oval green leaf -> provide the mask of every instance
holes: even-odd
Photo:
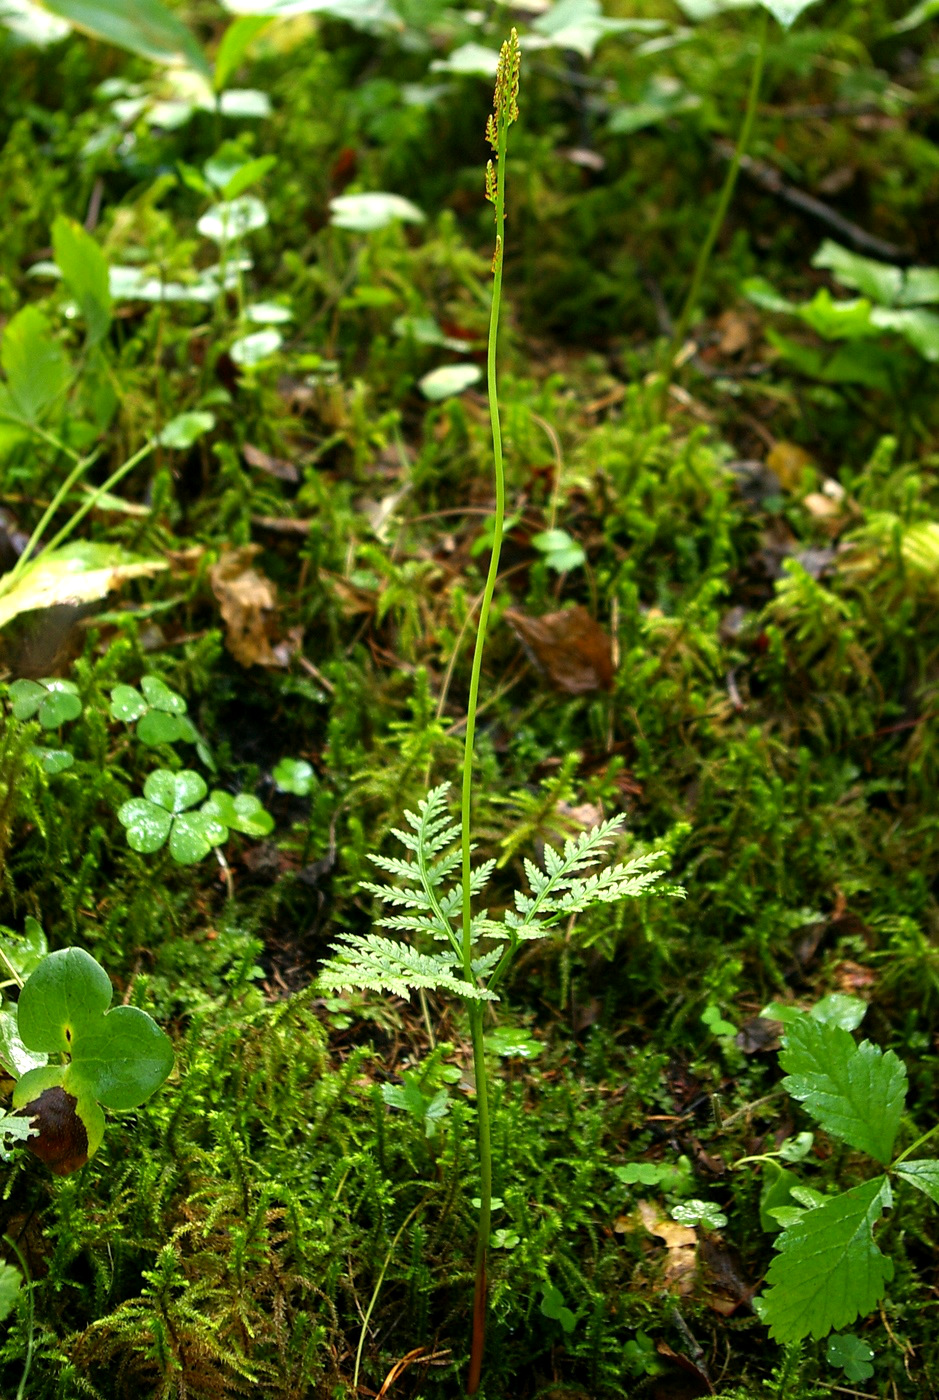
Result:
[[[20,994],[17,1009],[17,1025],[23,1044],[30,1050],[49,1053],[71,1053],[74,1041],[83,1029],[103,1015],[112,1000],[112,987],[107,974],[90,954],[79,948],[68,948],[52,953],[43,960],[27,980]]]
[[[85,1030],[76,1038],[68,1080],[85,1083],[101,1105],[114,1110],[132,1109],[142,1103],[164,1082],[173,1068],[174,1054],[170,1040],[149,1015],[135,1007],[121,1006],[108,1013],[95,1029]]]

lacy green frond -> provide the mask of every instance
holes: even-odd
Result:
[[[422,953],[404,944],[373,934],[361,935],[342,935],[332,947],[336,956],[325,964],[320,974],[320,983],[324,988],[337,990],[349,988],[382,991],[405,997],[416,989],[445,990],[469,1000],[497,1000],[494,994],[466,982],[456,976],[453,970],[456,961],[451,955]]]

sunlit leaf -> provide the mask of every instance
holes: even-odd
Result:
[[[330,200],[331,223],[336,227],[355,232],[373,232],[384,228],[397,221],[420,223],[426,219],[424,213],[409,200],[397,194],[382,192],[363,193],[338,196]]]
[[[482,369],[475,364],[463,363],[439,367],[421,378],[418,385],[425,397],[432,401],[441,401],[447,398],[461,393],[482,378]]]
[[[187,64],[210,77],[211,70],[203,53],[191,32],[173,13],[157,0],[69,0],[43,0],[45,8],[89,36],[123,48],[158,64]]]
[[[4,577],[0,577],[0,629],[20,614],[64,604],[73,606],[103,597],[132,578],[149,576],[168,567],[163,560],[140,560],[113,545],[83,541],[64,546],[50,553],[44,552],[26,567],[12,588],[4,588]]]

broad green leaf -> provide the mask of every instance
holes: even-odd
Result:
[[[800,16],[804,11],[818,0],[759,0],[762,4],[784,29],[788,29]]]
[[[35,1052],[28,1049],[23,1043],[18,1030],[16,1010],[5,1006],[0,1012],[0,1064],[15,1077],[19,1077],[33,1069],[43,1067],[46,1063],[47,1057],[45,1052]]]
[[[251,333],[238,339],[230,346],[229,353],[232,360],[242,368],[249,368],[261,363],[279,350],[283,342],[283,338],[277,330],[268,329]]]
[[[617,107],[612,111],[607,128],[612,134],[628,135],[696,109],[701,105],[701,97],[687,91],[677,80],[662,75],[653,78],[648,82],[636,103]]]
[[[885,306],[891,306],[898,300],[903,286],[904,274],[901,268],[856,254],[833,241],[826,239],[812,259],[812,266],[828,269],[842,285],[858,290],[866,297]]]
[[[796,313],[802,320],[820,335],[827,339],[854,339],[878,334],[871,318],[872,303],[866,298],[859,298],[849,301],[835,301],[827,288],[820,288],[813,298],[797,308]]]
[[[242,194],[253,184],[262,179],[276,164],[276,157],[270,156],[263,156],[242,163],[237,170],[233,172],[221,191],[224,199],[230,201]],[[205,171],[208,173],[208,164]]]
[[[177,773],[173,773],[165,769],[159,769],[149,775],[144,786],[144,795],[146,799],[169,812],[175,814],[183,812],[204,798],[207,790],[205,782],[199,774],[192,770],[183,770]]]
[[[851,1334],[836,1334],[829,1337],[826,1349],[826,1359],[829,1363],[843,1370],[847,1379],[857,1382],[869,1379],[874,1373],[874,1368],[870,1363],[874,1356],[873,1350],[859,1338]]]
[[[867,1012],[867,1004],[858,998],[840,993],[833,993],[825,996],[811,1007],[809,1014],[811,1018],[821,1023],[840,1026],[843,1030],[852,1031],[858,1028]]]
[[[168,1037],[144,1011],[130,1006],[119,1006],[101,1018],[100,1024],[92,1028],[84,1028],[76,1039],[72,1059],[74,1072],[89,1085],[99,1103],[114,1110],[127,1110],[138,1106],[153,1093],[171,1072],[174,1060],[172,1045]]]
[[[74,1041],[107,1010],[113,995],[110,979],[91,955],[79,948],[68,948],[52,953],[45,958],[27,980],[20,994],[17,1006],[18,1029],[24,1045],[30,1050],[51,1053],[71,1053]]]
[[[17,935],[7,929],[2,929],[3,937],[0,943],[4,956],[16,971],[21,979],[25,980],[35,969],[47,954],[48,948],[46,937],[39,922],[33,916],[25,916],[23,935]]]
[[[887,1178],[878,1177],[804,1212],[797,1221],[786,1228],[776,1242],[777,1253],[767,1274],[768,1291],[755,1303],[760,1316],[769,1327],[772,1338],[782,1344],[794,1343],[810,1335],[818,1340],[834,1328],[841,1329],[875,1308],[893,1274],[893,1262],[881,1253],[872,1237],[873,1228],[893,1200]]]
[[[33,1126],[37,1131],[27,1142],[28,1149],[58,1175],[67,1175],[83,1166],[99,1147],[104,1133],[104,1115],[88,1086],[73,1075],[71,1065],[50,1065],[24,1074],[16,1084],[13,1095],[13,1106],[18,1109],[30,1108]]]
[[[425,221],[425,214],[409,200],[397,194],[382,192],[363,193],[338,196],[330,200],[331,224],[339,228],[355,232],[373,232],[384,228],[397,221],[420,223]]]
[[[548,566],[561,573],[580,567],[586,562],[586,555],[583,547],[566,532],[559,529],[550,529],[533,536],[531,542],[532,546],[544,555]]]
[[[824,1130],[884,1163],[889,1163],[905,1100],[907,1079],[905,1066],[892,1051],[885,1052],[867,1040],[858,1045],[849,1033],[839,1026],[800,1017],[787,1028],[784,1047],[780,1054],[780,1066],[788,1073],[783,1085],[791,1096],[800,1100]]]
[[[369,30],[380,24],[400,27],[400,17],[385,0],[223,0],[226,9],[233,14],[256,14],[283,18],[316,13],[321,13]]]
[[[312,765],[304,760],[284,758],[273,769],[272,775],[279,790],[299,796],[307,796],[315,784],[315,774]]]
[[[604,15],[600,0],[557,0],[547,12],[535,19],[532,25],[533,32],[554,46],[579,53],[585,59],[590,59],[600,41],[609,35],[623,32],[654,33],[667,27],[662,21],[625,18],[611,18]]]
[[[220,244],[230,243],[264,227],[269,222],[266,206],[254,196],[243,196],[237,199],[218,203],[210,207],[197,223],[198,232]]]
[[[147,702],[138,690],[129,685],[119,684],[112,689],[109,710],[113,718],[128,724],[132,723],[145,713],[148,707]]]
[[[939,315],[924,308],[917,307],[900,309],[873,308],[871,319],[875,327],[902,335],[926,360],[932,363],[939,361]]]
[[[430,66],[432,72],[440,72],[463,76],[476,76],[492,80],[496,74],[499,58],[499,51],[470,41],[454,49],[446,59],[436,59]]]
[[[226,29],[216,51],[214,67],[214,86],[217,92],[224,88],[242,62],[250,45],[256,36],[271,23],[270,18],[262,15],[246,15],[233,21]]]
[[[186,64],[207,77],[211,77],[211,69],[195,38],[181,21],[158,0],[71,0],[42,0],[46,8],[89,36],[120,47],[159,64],[169,65]]]
[[[795,1174],[771,1160],[764,1163],[762,1169],[762,1186],[759,1204],[761,1228],[768,1233],[778,1232],[781,1226],[774,1214],[777,1210],[793,1207],[792,1187],[798,1185],[799,1179]]]
[[[895,1170],[897,1175],[927,1195],[930,1199],[939,1205],[939,1160],[929,1159],[913,1159],[897,1164]]]
[[[15,1266],[3,1261],[0,1265],[0,1322],[4,1322],[10,1315],[15,1307],[22,1284],[22,1276]]]
[[[152,854],[165,844],[172,826],[172,815],[163,808],[141,797],[122,804],[117,813],[118,820],[125,826],[128,843],[133,850],[143,854]]]
[[[919,26],[939,13],[939,0],[921,0],[904,18],[896,22],[893,27],[894,32],[902,33]]]
[[[264,325],[283,324],[291,321],[293,317],[292,311],[287,307],[275,302],[263,302],[249,305],[245,307],[245,318],[252,323]]]
[[[62,604],[75,605],[103,597],[131,578],[148,576],[168,568],[164,560],[139,560],[116,546],[82,540],[42,554],[27,566],[12,588],[4,589],[4,577],[0,577],[0,630],[17,615]]]
[[[69,26],[63,21],[49,13],[32,0],[3,0],[0,4],[0,21],[10,32],[23,41],[41,47],[60,41],[69,34]]]
[[[216,421],[213,413],[206,411],[189,411],[176,416],[167,423],[156,438],[161,446],[176,450],[186,450],[207,432],[213,429]]]
[[[459,394],[482,378],[482,371],[479,365],[464,363],[443,366],[428,373],[420,379],[419,386],[425,397],[434,402],[440,401]]]
[[[929,267],[913,267],[906,269],[900,299],[901,305],[911,305],[930,304],[939,302],[939,268]]]
[[[37,424],[48,407],[65,392],[70,380],[70,366],[62,346],[53,335],[46,319],[36,307],[27,305],[15,314],[6,325],[0,347],[0,362],[6,375],[6,386],[10,410],[29,424]]]
[[[87,327],[88,342],[91,346],[100,343],[107,335],[111,322],[111,302],[108,267],[103,251],[93,237],[77,222],[59,214],[52,225],[52,238],[55,261],[61,272],[67,290],[77,303]]]

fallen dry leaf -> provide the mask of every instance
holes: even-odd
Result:
[[[614,674],[611,640],[582,605],[534,619],[515,609],[508,609],[504,615],[535,664],[558,690],[571,695],[587,694],[611,688]]]
[[[800,445],[780,439],[768,454],[766,460],[766,466],[775,473],[784,488],[788,491],[796,490],[801,482],[804,469],[812,464],[812,459]]]
[[[751,342],[753,326],[751,320],[739,312],[728,309],[717,319],[717,327],[720,333],[718,348],[723,355],[730,356],[736,355],[749,348]]]
[[[226,628],[226,647],[241,665],[279,666],[284,664],[283,659],[276,654],[272,645],[276,604],[276,595],[272,582],[253,566],[253,560],[260,551],[258,546],[251,545],[224,552],[210,571],[210,579]]]
[[[165,569],[168,565],[162,560],[140,560],[116,546],[81,541],[41,555],[28,563],[19,577],[11,584],[11,573],[0,577],[0,629],[19,614],[63,605],[76,606],[104,597],[129,579],[148,576]]]
[[[692,1292],[695,1280],[697,1235],[694,1229],[661,1216],[657,1207],[650,1201],[639,1201],[637,1209],[642,1221],[649,1233],[664,1241],[667,1251],[667,1259],[663,1276],[663,1284],[666,1289],[681,1296],[687,1296]]]
[[[242,454],[246,463],[250,466],[274,477],[292,484],[299,483],[299,473],[294,464],[287,460],[277,458],[250,444],[245,444],[242,449]]]

